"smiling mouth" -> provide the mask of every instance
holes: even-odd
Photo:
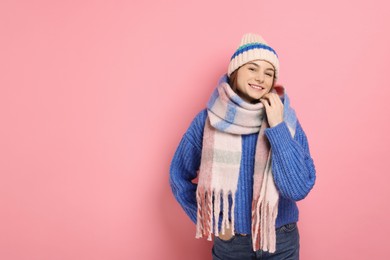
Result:
[[[264,88],[258,85],[253,84],[249,84],[251,87],[257,90],[263,90]]]

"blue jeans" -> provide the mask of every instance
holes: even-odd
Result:
[[[299,243],[300,237],[297,223],[290,223],[276,229],[276,251],[273,253],[266,252],[261,250],[254,252],[252,246],[252,240],[251,235],[242,236],[237,234],[228,240],[223,240],[215,236],[214,244],[212,250],[213,260],[249,260],[256,259],[279,260],[299,260],[299,253],[300,245]]]

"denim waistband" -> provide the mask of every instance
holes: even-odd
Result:
[[[279,230],[284,227],[292,224],[297,223],[295,222],[291,223],[288,223],[277,228],[275,229],[278,230]],[[235,236],[240,236],[244,237],[249,235],[250,234],[236,233],[235,232]]]

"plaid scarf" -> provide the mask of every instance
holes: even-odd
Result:
[[[244,101],[235,93],[229,85],[226,73],[219,81],[207,105],[208,113],[204,130],[202,152],[196,196],[197,202],[197,213],[196,238],[206,237],[211,241],[211,233],[218,237],[220,232],[224,235],[226,227],[234,234],[234,216],[235,196],[239,176],[242,148],[241,135],[259,132],[255,155],[252,213],[252,234],[253,250],[256,251],[260,249],[272,253],[276,251],[276,242],[275,223],[278,211],[279,194],[273,179],[271,163],[271,148],[269,142],[264,133],[265,128],[269,127],[264,106],[261,102],[255,104],[251,104]],[[294,111],[289,104],[289,99],[282,86],[275,86],[272,91],[278,94],[284,105],[284,119],[292,136],[295,136],[296,116]],[[221,210],[221,199],[222,201],[222,221],[221,230],[219,230],[219,217]],[[229,195],[233,199],[229,209]]]

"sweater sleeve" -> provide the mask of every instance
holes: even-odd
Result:
[[[202,111],[193,121],[181,140],[171,162],[170,169],[170,177],[169,179],[171,188],[174,196],[186,213],[194,223],[196,223],[197,213],[197,209],[196,194],[197,184],[193,183],[193,181],[197,176],[200,165],[202,144],[205,119],[204,111]]]
[[[307,138],[298,120],[294,138],[293,139],[285,122],[283,122],[271,128],[265,129],[265,134],[270,142],[272,153],[272,166],[275,184],[282,196],[297,201],[304,199],[313,187],[316,179],[316,172],[314,163],[310,153]]]

